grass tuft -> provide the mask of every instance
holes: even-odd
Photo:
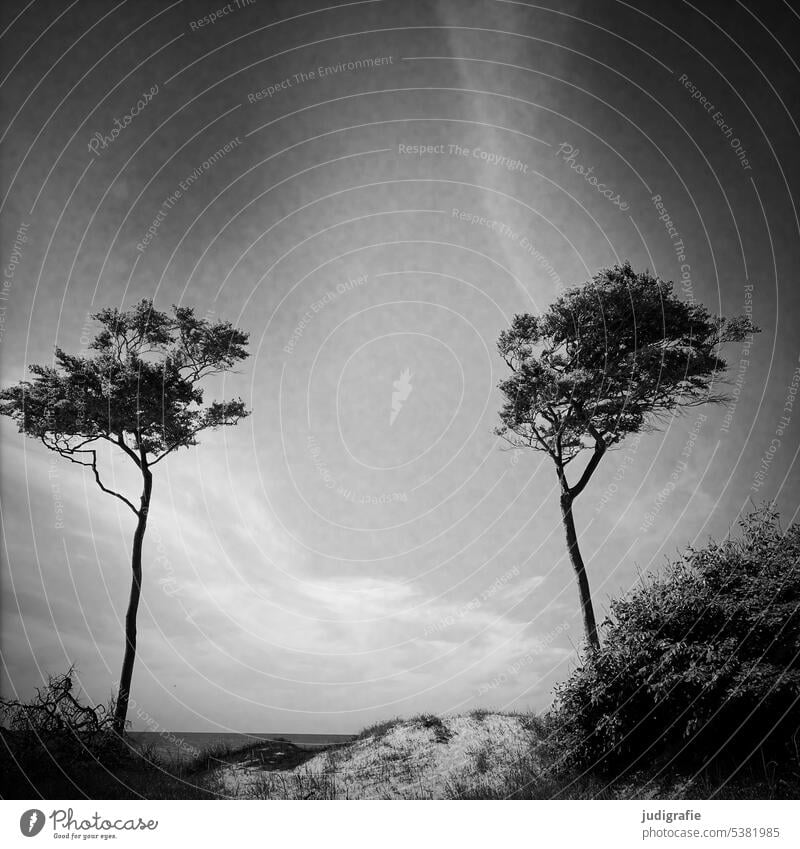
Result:
[[[361,740],[369,738],[381,739],[387,735],[390,731],[404,721],[400,717],[378,722],[366,727],[356,736],[356,740]]]

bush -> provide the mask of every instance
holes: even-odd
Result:
[[[452,733],[441,718],[433,714],[421,714],[411,719],[411,722],[417,723],[426,729],[432,729],[434,734],[435,741],[439,743],[447,743],[452,737]]]
[[[27,703],[0,699],[0,798],[8,799],[47,798],[137,799],[213,798],[216,794],[207,786],[201,773],[210,761],[210,754],[204,751],[191,764],[169,764],[161,761],[155,751],[135,746],[113,730],[113,705],[92,707],[81,703],[73,690],[74,669],[62,675],[50,676],[47,684]]]
[[[555,716],[560,729],[556,732],[566,765],[608,773],[667,764],[694,769],[723,761],[742,763],[757,752],[778,761],[795,753],[800,693],[800,528],[796,523],[782,534],[775,511],[765,506],[741,521],[742,538],[711,544],[703,550],[690,550],[662,576],[649,579],[625,598],[612,602],[604,645],[556,689]]]
[[[113,731],[113,705],[92,707],[81,703],[73,692],[74,669],[70,668],[64,675],[49,676],[47,685],[37,690],[34,698],[28,704],[0,698],[0,723],[3,729],[3,740],[14,760],[27,770],[33,770],[42,765],[71,771],[75,766],[91,761],[110,766],[118,765],[128,752],[125,744]]]

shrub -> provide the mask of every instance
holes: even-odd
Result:
[[[106,799],[146,798],[150,799],[213,798],[215,794],[198,772],[209,758],[207,753],[198,754],[197,764],[163,763],[154,749],[138,747],[118,735],[113,728],[114,704],[94,707],[81,703],[73,687],[74,670],[70,668],[65,674],[49,677],[47,684],[27,703],[0,698],[0,797],[22,799],[39,797],[49,799],[79,798]]]
[[[424,728],[433,730],[435,741],[439,743],[448,743],[452,736],[452,733],[441,718],[433,714],[421,714],[416,717],[412,718],[411,722],[416,722]]]
[[[128,750],[124,743],[113,731],[113,705],[92,707],[81,703],[73,692],[74,668],[70,668],[65,674],[49,677],[46,687],[37,689],[36,696],[26,703],[0,698],[0,723],[3,728],[3,739],[14,759],[29,770],[41,764],[47,764],[52,768],[70,769],[89,760],[109,766],[117,764],[126,757]]]
[[[662,576],[650,578],[626,597],[612,603],[603,647],[584,662],[556,692],[555,717],[560,727],[556,734],[567,765],[604,772],[662,764],[695,767],[730,758],[742,762],[758,751],[779,759],[785,755],[798,726],[796,710],[800,696],[800,525],[781,532],[776,511],[764,506],[741,521],[741,538],[715,542],[700,550],[691,549]]]

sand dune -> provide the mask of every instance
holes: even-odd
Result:
[[[444,798],[457,794],[459,786],[480,784],[499,788],[510,763],[527,756],[535,734],[528,716],[490,713],[443,717],[423,716],[377,726],[360,739],[315,755],[292,769],[274,769],[259,762],[257,754],[242,761],[220,767],[210,777],[217,782],[217,791],[232,798],[416,799]]]

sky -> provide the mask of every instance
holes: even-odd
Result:
[[[494,0],[402,0],[253,2],[10,2],[2,12],[0,376],[4,387],[24,378],[30,363],[52,363],[55,346],[86,355],[97,310],[153,298],[158,309],[187,305],[206,318],[229,320],[250,334],[250,359],[207,388],[207,397],[243,397],[253,415],[157,466],[145,549],[138,649],[129,716],[136,730],[349,733],[391,716],[488,708],[542,710],[579,660],[582,628],[573,573],[566,556],[554,467],[540,452],[509,452],[494,434],[505,368],[495,340],[517,312],[541,313],[562,292],[621,260],[675,282],[675,292],[727,317],[751,312],[760,334],[726,349],[730,404],[692,410],[607,454],[574,510],[599,619],[614,599],[686,549],[726,535],[754,505],[773,499],[789,525],[800,505],[796,466],[800,447],[798,234],[797,13],[784,2],[636,4],[563,0],[540,4]],[[119,680],[134,521],[124,505],[100,492],[91,478],[19,433],[5,417],[0,423],[2,549],[0,645],[2,694],[21,698],[73,663],[86,698],[103,703]],[[136,497],[136,479],[123,457],[103,456],[107,479]]]

